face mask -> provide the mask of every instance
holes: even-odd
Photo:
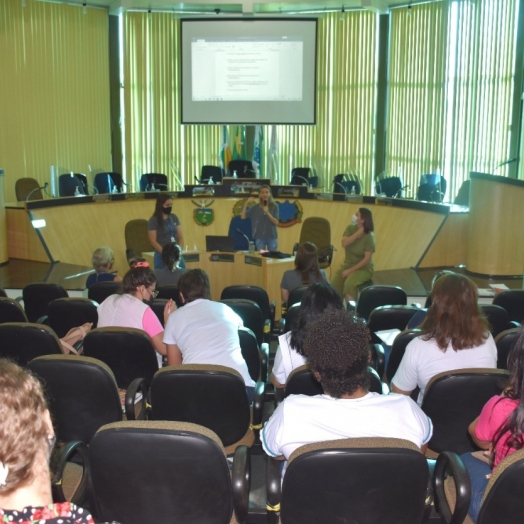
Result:
[[[163,213],[167,215],[169,215],[172,211],[172,206],[168,206],[170,207],[163,207]]]
[[[355,213],[352,217],[352,223],[353,225],[357,225],[357,220],[358,218],[356,214]]]
[[[143,299],[142,302],[147,305],[151,307],[153,303],[153,299],[154,300],[152,296],[151,295],[150,299],[146,300],[148,299]]]

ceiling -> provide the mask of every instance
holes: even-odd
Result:
[[[283,2],[276,2],[272,0],[212,0],[208,3],[204,3],[200,0],[188,0],[184,2],[175,2],[171,0],[85,0],[86,6],[109,7],[110,13],[115,14],[129,10],[140,10],[167,11],[182,15],[200,14],[207,15],[211,14],[242,15],[265,15],[320,14],[324,12],[360,9],[369,9],[378,13],[386,13],[391,6],[401,4],[406,5],[412,3],[408,0],[401,1],[383,0],[290,0]],[[83,5],[84,0],[65,0],[66,3]],[[58,1],[56,0],[40,0],[44,1]]]

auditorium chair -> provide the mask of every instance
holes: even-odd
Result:
[[[247,365],[250,377],[256,382],[263,382],[263,391],[265,391],[265,382],[267,382],[268,363],[266,354],[260,347],[253,332],[249,328],[243,327],[238,328],[239,341],[242,355]]]
[[[513,328],[499,333],[495,339],[495,343],[497,348],[497,369],[508,369],[508,359],[510,351],[513,349],[517,340],[522,332],[522,328]]]
[[[508,313],[511,321],[515,321],[522,324],[524,320],[524,290],[520,289],[513,289],[511,290],[506,290],[496,294],[493,300],[493,304],[503,307]]]
[[[2,297],[7,298],[7,294],[4,289],[0,288],[0,297]]]
[[[181,298],[178,289],[177,285],[166,285],[157,287],[158,294],[156,298],[159,299],[168,299],[166,300],[172,299],[176,304],[178,308],[184,306],[184,303]]]
[[[44,322],[48,314],[48,307],[49,303],[58,298],[65,298],[69,296],[66,290],[61,286],[55,283],[39,282],[35,282],[25,286],[22,291],[22,295],[25,311],[28,318],[29,322]]]
[[[260,307],[255,301],[246,299],[229,299],[221,299],[220,302],[230,307],[242,320],[244,325],[253,331],[260,345],[265,344],[270,344],[271,326],[270,319],[265,319]]]
[[[406,305],[388,305],[377,307],[371,311],[367,326],[370,332],[372,343],[380,343],[381,339],[376,334],[377,331],[396,329],[401,331],[405,330],[408,323],[419,309],[415,307]]]
[[[253,168],[252,162],[248,160],[240,159],[230,160],[228,167],[228,176],[233,178],[235,170],[238,178],[255,178],[256,174]]]
[[[43,195],[40,186],[39,182],[35,179],[26,177],[27,178],[21,178],[16,180],[15,185],[15,193],[17,201],[19,202],[35,200],[43,200]]]
[[[0,324],[11,322],[28,322],[28,319],[24,310],[18,301],[7,297],[1,296],[0,299]]]
[[[378,285],[371,285],[362,290],[359,294],[356,306],[356,314],[367,322],[368,321],[372,311],[379,306],[392,305],[407,305],[407,294],[400,286]]]
[[[378,438],[351,438],[309,444],[296,449],[289,458],[282,485],[280,481],[281,462],[269,457],[267,469],[268,522],[279,522],[275,510],[280,510],[280,523],[285,524],[311,524],[344,522],[374,524],[420,524],[426,521],[431,508],[426,502],[426,493],[429,477],[428,463],[415,444],[406,440]]]
[[[524,490],[524,449],[520,449],[504,458],[491,475],[484,493],[482,503],[476,524],[490,524],[494,523],[515,524],[521,524],[524,511],[524,498],[522,494]],[[435,502],[441,517],[441,522],[449,524],[459,523],[472,524],[471,518],[467,515],[471,494],[471,485],[468,473],[459,457],[455,453],[445,452],[440,454],[437,460],[434,478],[434,486]]]
[[[93,438],[89,450],[90,473],[93,491],[91,510],[97,522],[119,522],[129,524],[160,523],[176,522],[186,524],[245,524],[247,517],[251,470],[249,450],[243,445],[236,449],[230,469],[221,440],[214,432],[199,425],[180,422],[150,421],[133,422],[119,422],[103,426]]]
[[[386,376],[388,384],[390,384],[397,370],[404,355],[407,345],[415,338],[421,335],[421,330],[417,328],[418,329],[407,329],[398,334],[393,343],[391,351],[386,368]]]
[[[279,334],[283,334],[290,331],[295,327],[298,320],[301,302],[296,302],[286,310],[285,315],[280,319],[279,324]]]
[[[157,173],[148,173],[141,176],[139,185],[141,192],[152,191],[168,191],[169,189],[167,176],[165,174]]]
[[[55,332],[59,338],[64,337],[70,329],[83,325],[85,323],[92,323],[92,328],[96,328],[98,320],[98,314],[97,310],[98,304],[94,301],[87,298],[73,297],[54,299],[48,306],[48,324]]]
[[[211,179],[214,184],[222,183],[223,173],[222,175],[222,170],[219,166],[211,165],[203,165],[201,168],[201,172],[200,179],[196,181],[200,184],[208,184]]]
[[[88,288],[88,298],[93,301],[100,305],[106,298],[114,294],[121,294],[123,291],[122,286],[122,282],[109,281],[105,282],[96,282]]]
[[[35,358],[43,355],[62,354],[62,347],[58,338],[52,329],[45,325],[25,322],[12,322],[0,324],[0,358],[10,359],[21,366],[26,366],[29,362]]]
[[[509,374],[507,370],[493,369],[472,368],[449,371],[437,374],[427,384],[422,402],[421,408],[433,423],[433,435],[429,443],[429,450],[436,453],[440,453],[444,451],[452,451],[458,454],[475,451],[479,448],[474,444],[468,432],[468,426],[477,417],[488,400],[503,391],[507,385]]]
[[[311,242],[317,247],[318,255],[319,268],[324,269],[328,268],[331,264],[332,261],[334,248],[331,242],[331,229],[329,221],[325,218],[321,217],[307,217],[302,224],[299,240],[294,247],[294,252],[298,251],[298,246],[306,242]]]
[[[139,329],[118,327],[104,327],[92,330],[85,336],[83,347],[83,355],[101,360],[110,368],[120,389],[127,389],[132,382],[138,378],[144,379],[147,385],[150,385],[159,366],[158,358],[151,339],[145,332]]]
[[[198,364],[184,364],[164,367],[155,374],[150,391],[150,399],[151,409],[149,417],[152,420],[167,420],[199,424],[215,432],[220,439],[228,455],[233,454],[238,447],[244,445],[251,447],[255,441],[255,431],[261,428],[263,402],[259,392],[255,390],[252,420],[244,379],[236,370],[225,366]]]
[[[123,191],[123,178],[121,174],[116,172],[102,172],[96,174],[94,178],[94,186],[98,194],[106,194],[115,192],[122,193]]]
[[[500,333],[505,330],[518,327],[518,323],[510,320],[508,312],[503,307],[493,304],[481,304],[480,307],[491,327],[490,332],[494,338]]]

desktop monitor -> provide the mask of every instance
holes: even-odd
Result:
[[[235,252],[234,243],[234,238],[229,236],[206,235],[206,252]]]

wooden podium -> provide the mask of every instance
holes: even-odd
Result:
[[[524,181],[500,176],[471,172],[470,207],[466,270],[472,273],[481,275],[506,276],[519,276],[523,274],[524,268]]]

